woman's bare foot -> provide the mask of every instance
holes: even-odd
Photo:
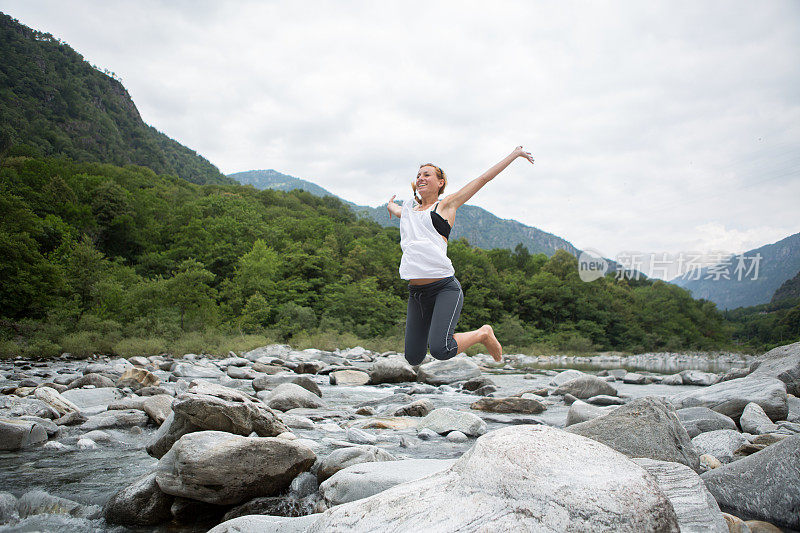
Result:
[[[480,328],[486,336],[482,343],[486,347],[490,354],[496,362],[502,362],[502,347],[495,335],[491,326],[487,324]]]

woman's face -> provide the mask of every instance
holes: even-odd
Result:
[[[419,169],[416,180],[417,190],[421,196],[427,196],[432,190],[438,197],[438,192],[445,181],[437,177],[435,168],[428,166],[424,166]]]

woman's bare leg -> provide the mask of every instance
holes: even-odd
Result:
[[[468,332],[456,333],[453,336],[458,344],[458,349],[459,353],[474,345],[479,343],[484,345],[496,362],[502,361],[502,346],[494,335],[493,328],[489,325],[484,325],[476,330]]]

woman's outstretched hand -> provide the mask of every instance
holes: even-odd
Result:
[[[393,195],[392,197],[387,204],[387,209],[389,212],[389,217],[391,220],[392,214],[392,206],[396,207],[399,210],[400,206],[394,202],[396,195]]]
[[[534,163],[534,159],[530,152],[525,151],[522,146],[517,146],[514,151],[516,155],[516,157],[523,157],[528,160],[533,164]]]

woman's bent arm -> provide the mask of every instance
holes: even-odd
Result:
[[[402,207],[395,203],[394,202],[395,195],[394,194],[387,204],[387,208],[389,212],[389,218],[394,215],[401,219]]]
[[[444,198],[441,203],[443,208],[452,209],[456,209],[468,201],[473,195],[502,171],[513,161],[518,157],[524,157],[533,163],[533,158],[530,153],[523,150],[522,146],[518,146],[514,151],[481,175],[468,183],[458,191]]]

